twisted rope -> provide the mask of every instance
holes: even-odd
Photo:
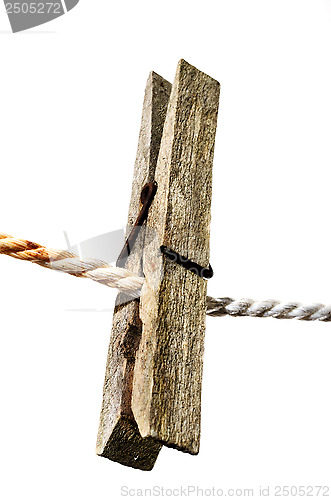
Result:
[[[207,314],[210,316],[223,316],[227,315],[236,316],[265,317],[271,317],[279,319],[295,319],[311,321],[317,320],[320,321],[331,321],[331,305],[327,306],[317,303],[315,304],[305,305],[295,302],[282,303],[278,301],[270,300],[258,302],[248,299],[235,300],[230,298],[217,298],[207,297]]]
[[[17,259],[33,262],[41,266],[69,274],[77,277],[88,278],[107,286],[119,289],[134,298],[139,296],[144,279],[125,269],[115,267],[96,259],[82,259],[73,253],[61,250],[49,249],[41,245],[25,240],[14,238],[8,234],[0,233],[0,254],[5,254]],[[279,319],[296,319],[312,321],[331,321],[331,306],[320,304],[302,305],[296,302],[282,303],[278,301],[271,300],[256,302],[250,299],[235,300],[228,298],[217,298],[207,297],[207,315],[217,317],[228,315],[235,316],[266,317],[271,317]]]
[[[81,259],[73,253],[61,250],[49,249],[41,245],[25,240],[14,238],[8,234],[0,233],[0,254],[5,254],[17,259],[28,261],[35,263],[41,266],[66,273],[77,277],[88,278],[110,287],[116,288],[134,297],[139,295],[144,279],[125,269],[114,267],[102,261],[95,259]]]

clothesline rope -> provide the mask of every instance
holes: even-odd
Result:
[[[70,252],[61,250],[49,249],[41,245],[25,240],[14,238],[8,234],[0,233],[0,254],[5,254],[17,259],[28,261],[44,267],[63,272],[74,276],[91,279],[110,287],[116,288],[131,295],[137,295],[143,284],[144,279],[125,269],[112,266],[100,260],[88,258],[81,259],[76,255]]]
[[[51,249],[30,241],[16,238],[4,233],[0,233],[0,254],[4,254],[20,260],[28,261],[50,269],[60,271],[78,277],[87,278],[110,287],[115,288],[126,293],[134,298],[139,297],[141,288],[144,282],[143,278],[125,269],[113,266],[100,260],[91,258],[80,258],[76,255],[68,251]],[[248,299],[235,300],[230,298],[217,298],[207,297],[207,312],[208,316],[221,317],[226,315],[235,316],[270,317],[281,319],[296,319],[312,321],[331,321],[331,305],[327,306],[318,303],[305,305],[295,302],[283,303],[275,300],[255,301]]]
[[[207,297],[207,315],[212,316],[219,317],[227,315],[236,316],[263,317],[272,317],[278,319],[295,319],[311,321],[331,321],[331,305],[327,306],[319,303],[307,304],[304,305],[298,302],[282,302],[274,300],[258,301],[254,301],[250,299],[244,299],[236,300],[229,298],[217,298]]]

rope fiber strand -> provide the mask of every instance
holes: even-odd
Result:
[[[331,305],[327,306],[318,303],[307,305],[303,305],[297,302],[292,302],[284,303],[273,300],[268,300],[259,302],[248,299],[235,300],[230,298],[217,298],[207,297],[207,314],[210,316],[217,316],[219,317],[227,315],[236,316],[263,317],[272,317],[278,319],[295,319],[311,321],[317,320],[320,321],[331,321]]]
[[[48,249],[41,245],[25,240],[17,239],[7,234],[0,233],[0,254],[5,254],[18,259],[32,262],[44,267],[66,273],[77,277],[88,278],[110,287],[118,289],[134,297],[139,295],[144,279],[129,271],[123,268],[115,267],[96,259],[82,259],[73,253],[61,250]]]
[[[110,287],[115,288],[135,298],[139,297],[141,288],[144,282],[144,278],[140,277],[126,269],[112,266],[100,260],[89,258],[80,258],[76,255],[68,251],[49,249],[41,245],[25,240],[14,238],[8,234],[0,233],[0,254],[4,254],[14,258],[31,262],[47,268],[63,272],[78,277],[87,278]],[[226,315],[235,316],[264,317],[271,317],[279,319],[295,319],[311,321],[331,321],[331,306],[320,304],[302,305],[296,302],[283,303],[273,300],[257,302],[250,299],[235,300],[230,298],[217,298],[207,297],[207,315],[215,317],[221,317]]]

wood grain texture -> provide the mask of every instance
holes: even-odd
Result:
[[[206,281],[180,266],[164,258],[159,251],[160,245],[164,245],[205,267],[209,264],[210,209],[212,186],[212,168],[219,99],[219,83],[182,60],[178,65],[165,123],[155,175],[159,187],[148,216],[147,225],[157,233],[158,238],[150,237],[144,248],[143,269],[146,278],[140,300],[140,315],[143,325],[141,340],[136,355],[133,383],[132,409],[142,437],[153,438],[169,446],[194,454],[199,452],[201,391],[206,308]]]
[[[109,348],[103,394],[103,399],[97,443],[97,454],[128,466],[144,470],[152,470],[162,445],[149,437],[142,438],[134,419],[131,407],[132,384],[135,361],[135,354],[139,346],[142,327],[139,315],[139,299],[133,301],[122,293],[118,293],[114,313],[112,330]],[[153,181],[171,87],[169,83],[153,71],[147,81],[138,146],[133,179],[131,200],[129,209],[128,228],[128,233],[140,210],[140,194],[145,183]],[[142,276],[142,250],[145,236],[143,230],[138,237],[133,250],[124,267]]]

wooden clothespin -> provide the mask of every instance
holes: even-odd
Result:
[[[201,391],[206,308],[206,277],[210,276],[209,253],[210,212],[212,183],[212,168],[219,98],[219,83],[181,59],[178,65],[173,86],[155,73],[151,73],[147,82],[128,220],[129,225],[133,224],[141,211],[141,193],[146,183],[155,183],[157,189],[149,208],[146,230],[135,234],[134,250],[126,260],[125,267],[145,277],[140,298],[133,300],[122,293],[118,294],[115,308],[109,349],[97,446],[97,454],[128,466],[151,471],[163,444],[193,454],[199,452]]]

